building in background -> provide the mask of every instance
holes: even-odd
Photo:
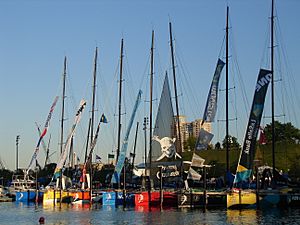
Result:
[[[193,137],[196,139],[198,138],[201,128],[211,133],[211,123],[209,122],[204,122],[202,126],[201,123],[202,123],[202,119],[197,119],[191,122],[187,122],[186,120],[186,116],[182,115],[180,115],[179,118],[179,122],[181,138],[181,146],[184,146],[184,142],[185,144],[189,138]],[[178,127],[177,122],[175,122],[173,127],[173,133],[174,137],[176,137],[177,125]],[[174,120],[175,121],[176,121],[176,116]]]

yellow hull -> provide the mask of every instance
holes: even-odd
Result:
[[[228,193],[227,194],[227,208],[237,208],[242,207],[251,206],[255,205],[257,201],[257,197],[255,192],[250,190],[235,190]]]
[[[65,199],[70,197],[71,196],[69,192],[64,190],[60,191],[60,190],[49,189],[45,191],[43,197],[43,204],[49,205],[50,204],[54,204],[61,201],[59,200],[62,199],[62,201]]]

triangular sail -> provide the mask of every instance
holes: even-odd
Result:
[[[252,171],[253,162],[255,154],[255,147],[261,119],[264,107],[265,98],[268,86],[272,78],[272,72],[268,70],[260,69],[255,89],[255,92],[252,105],[244,141],[243,147],[241,153],[239,162],[237,168],[236,177],[235,175],[234,183],[238,183],[244,181],[248,181]]]
[[[172,128],[174,121],[174,114],[172,105],[170,88],[167,74],[166,74],[160,99],[155,124],[154,130],[153,132],[153,136],[157,136],[161,138],[166,137],[172,137]],[[156,161],[161,155],[161,148],[159,143],[155,141],[152,141],[152,161]]]

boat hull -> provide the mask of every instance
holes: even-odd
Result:
[[[43,204],[50,205],[48,204],[52,204],[54,205],[59,202],[64,203],[69,203],[73,200],[73,196],[71,195],[69,191],[61,190],[49,189],[45,191],[43,197]]]
[[[19,202],[33,202],[41,200],[43,196],[43,193],[41,192],[36,193],[38,192],[35,190],[26,190],[24,191],[17,191],[15,192],[16,196],[16,201]],[[38,194],[38,196],[36,195]]]
[[[224,192],[217,192],[207,191],[206,193],[206,197],[205,199],[204,192],[185,192],[178,194],[178,207],[181,208],[190,208],[209,207],[213,207],[211,208],[218,207],[225,207],[226,205],[226,193]]]
[[[116,206],[123,205],[124,203],[123,191],[108,191],[102,193],[102,205],[112,206]],[[125,205],[128,206],[133,206],[135,201],[135,197],[134,194],[130,193],[125,193],[125,198],[126,200]]]
[[[161,195],[160,191],[156,191],[152,192],[145,191],[145,192],[136,193],[135,196],[135,206],[160,206],[162,203],[162,206],[167,207],[177,207],[178,203],[178,197],[176,192],[167,191],[163,191],[162,194],[163,198],[161,202],[161,200],[160,194]]]
[[[70,190],[69,193],[69,195],[73,197],[73,199],[77,201],[78,200],[83,200],[85,202],[90,201],[91,197],[90,196],[90,191],[88,190]]]
[[[257,202],[257,198],[258,198],[255,192],[251,190],[235,190],[228,193],[227,194],[227,208],[250,208],[256,206]]]

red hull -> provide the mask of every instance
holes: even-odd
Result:
[[[135,206],[160,206],[160,193],[159,191],[151,192],[150,193],[146,191],[145,192],[137,193],[135,195]],[[163,206],[166,207],[176,207],[177,205],[177,193],[173,192],[165,191],[162,192],[163,196]]]

